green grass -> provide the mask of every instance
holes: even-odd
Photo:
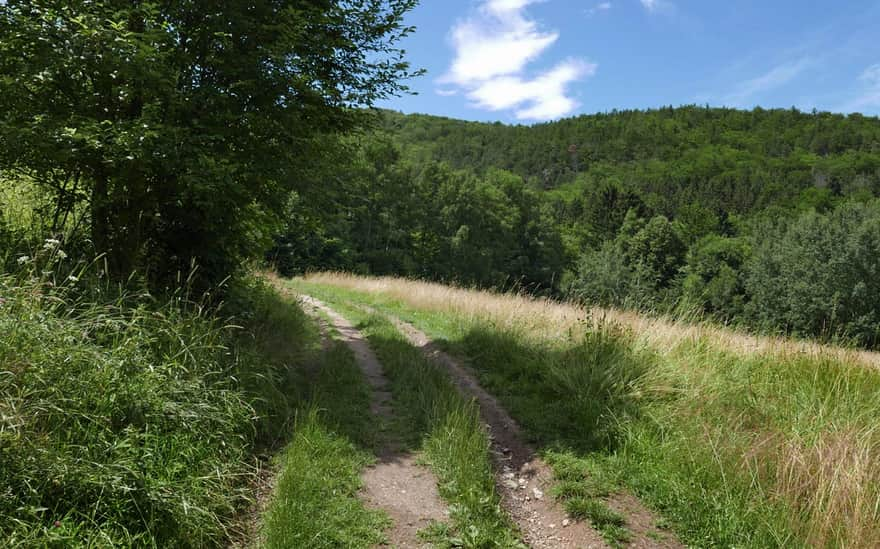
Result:
[[[238,512],[249,504],[256,454],[288,434],[297,379],[289,373],[316,334],[301,311],[281,301],[273,291],[257,281],[237,281],[225,313],[218,314],[178,295],[161,300],[142,292],[125,292],[84,275],[79,281],[63,280],[68,270],[55,249],[55,260],[43,263],[38,272],[25,269],[17,274],[0,274],[0,545],[7,547],[149,546],[166,547],[207,547],[224,545],[233,531]],[[230,323],[227,315],[247,311],[253,316],[241,315]],[[275,346],[282,333],[286,344],[282,350]]]
[[[440,494],[450,505],[452,527],[437,524],[425,532],[425,536],[438,546],[483,548],[521,546],[515,534],[513,526],[503,511],[495,488],[489,453],[489,442],[475,404],[461,396],[443,370],[425,358],[422,352],[408,343],[390,322],[380,316],[372,315],[325,292],[320,297],[343,315],[357,323],[381,362],[390,384],[396,420],[390,427],[394,436],[411,449],[421,451],[424,459],[438,477]]]
[[[301,411],[295,426],[293,439],[278,459],[279,476],[263,521],[260,545],[270,548],[308,547],[312,548],[365,547],[384,542],[383,529],[389,525],[388,518],[381,512],[366,509],[356,494],[361,486],[360,470],[375,459],[369,449],[375,445],[376,435],[369,413],[369,391],[350,351],[341,342],[334,342],[320,361],[311,380],[309,402]]]
[[[575,518],[588,520],[592,525],[612,547],[619,547],[631,540],[632,536],[626,525],[625,518],[608,506],[605,499],[620,490],[620,481],[607,475],[608,471],[598,470],[589,459],[578,457],[569,451],[556,452],[548,451],[545,457],[553,469],[557,482],[550,493],[562,502],[568,514]]]
[[[596,501],[596,478],[600,479],[599,495],[618,485],[626,487],[663,516],[663,526],[672,528],[684,543],[701,547],[875,547],[880,541],[880,433],[876,426],[876,411],[880,406],[880,373],[833,359],[818,359],[803,355],[735,355],[709,339],[682,342],[671,348],[652,348],[641,335],[610,326],[548,341],[532,337],[527,332],[501,328],[488,318],[412,309],[404,303],[383,297],[296,281],[302,288],[320,297],[322,291],[341,299],[364,302],[414,323],[455,354],[469,359],[484,386],[496,395],[542,449],[569,458],[553,463],[560,482],[557,495],[569,501]]]
[[[625,518],[607,505],[603,500],[593,497],[576,497],[565,501],[565,509],[573,518],[589,520],[592,525],[612,547],[619,547],[631,540],[631,535],[625,527]]]
[[[384,539],[382,531],[388,524],[388,519],[382,513],[366,509],[357,497],[357,491],[360,487],[359,471],[370,462],[370,456],[347,439],[327,427],[319,411],[306,411],[296,425],[296,435],[278,462],[281,469],[269,508],[264,516],[262,546],[269,548],[307,547],[311,548],[366,547],[381,543]]]
[[[566,509],[575,518],[589,519],[597,529],[602,529],[609,526],[614,527],[620,527],[624,525],[625,521],[624,517],[612,509],[606,504],[600,500],[595,498],[586,498],[581,497],[569,499],[566,503]]]

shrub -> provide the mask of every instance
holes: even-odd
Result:
[[[629,298],[634,274],[627,264],[623,252],[617,243],[613,241],[606,241],[598,250],[589,251],[582,255],[577,267],[577,274],[570,283],[566,293],[577,301],[594,303],[606,306],[624,304]]]

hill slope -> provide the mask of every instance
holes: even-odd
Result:
[[[687,107],[642,111],[625,111],[583,116],[532,126],[514,126],[462,121],[426,115],[404,115],[385,111],[384,127],[420,161],[443,161],[454,167],[482,172],[490,168],[504,169],[549,188],[592,174],[601,177],[615,176],[646,194],[656,194],[658,213],[675,214],[674,202],[698,199],[712,201],[728,210],[746,211],[773,198],[773,192],[799,191],[814,186],[845,193],[857,186],[874,188],[880,183],[880,120],[859,115],[842,116],[829,113],[803,113],[796,110],[742,110]]]

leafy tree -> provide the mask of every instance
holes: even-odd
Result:
[[[766,229],[758,240],[753,256],[745,265],[746,288],[751,298],[747,312],[754,323],[765,328],[805,335],[846,336],[866,345],[876,345],[880,339],[880,221],[880,202],[869,204],[849,203],[826,215],[808,211],[793,222]]]
[[[395,44],[411,30],[400,21],[416,0],[318,0],[231,2],[125,2],[118,0],[10,0],[0,6],[0,167],[27,174],[53,194],[61,208],[68,210],[81,200],[90,206],[90,236],[97,251],[106,253],[113,274],[123,277],[139,269],[155,283],[198,262],[205,284],[218,280],[267,245],[292,189],[300,190],[301,178],[326,143],[323,134],[349,131],[364,124],[365,111],[353,108],[405,90],[401,81],[412,74]]]
[[[730,320],[742,314],[746,299],[743,266],[749,256],[749,247],[743,239],[729,238],[710,233],[700,240],[688,251],[682,290],[683,304],[688,307],[696,306],[724,320]]]
[[[621,227],[628,212],[633,211],[640,216],[644,216],[647,210],[642,200],[636,193],[626,190],[620,182],[614,179],[608,179],[585,191],[583,198],[583,222],[592,228],[597,238],[603,240],[614,237]]]
[[[634,274],[618,241],[607,241],[597,250],[590,250],[582,255],[577,265],[577,274],[569,283],[565,293],[579,301],[609,306],[628,304],[633,295],[632,288]]]
[[[284,276],[302,275],[310,269],[319,269],[339,271],[353,270],[355,264],[350,243],[342,236],[346,232],[338,230],[340,219],[330,215],[324,215],[310,207],[301,195],[292,193],[286,214],[287,223],[284,229],[275,237],[273,245],[266,255],[268,262]]]
[[[684,262],[686,247],[679,234],[679,229],[664,216],[654,216],[646,224],[624,243],[625,257],[628,263],[637,273],[641,280],[653,290],[668,288],[673,282]]]
[[[675,219],[681,223],[682,237],[687,244],[691,245],[707,235],[718,233],[721,228],[721,221],[720,217],[710,210],[698,203],[692,203],[684,206],[677,211]]]

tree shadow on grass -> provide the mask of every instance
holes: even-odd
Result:
[[[438,344],[456,356],[465,357],[484,388],[497,397],[520,424],[534,443],[545,449],[566,449],[581,453],[614,451],[620,440],[622,421],[639,415],[642,379],[654,359],[650,354],[633,350],[627,333],[615,325],[604,325],[593,330],[587,331],[581,341],[558,345],[528,342],[517,334],[500,331],[490,326],[477,326],[471,329],[458,341],[442,340]]]

